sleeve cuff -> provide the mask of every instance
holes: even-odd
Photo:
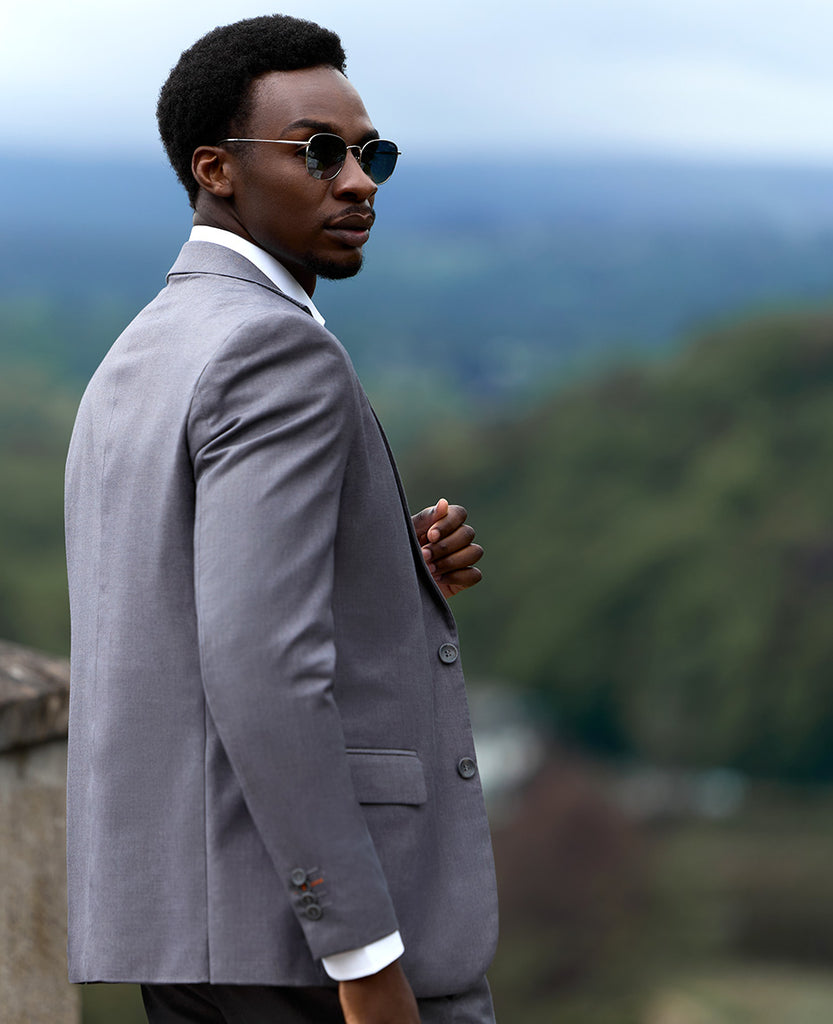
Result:
[[[322,958],[323,967],[331,979],[338,981],[354,980],[374,974],[391,964],[403,954],[404,947],[398,930],[366,946],[336,954],[330,955]]]

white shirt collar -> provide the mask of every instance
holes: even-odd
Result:
[[[191,230],[189,240],[208,242],[224,246],[236,252],[248,260],[267,277],[283,292],[291,298],[308,308],[312,316],[319,324],[324,325],[325,321],[310,297],[284,266],[267,252],[255,244],[230,231],[204,225],[194,225]]]

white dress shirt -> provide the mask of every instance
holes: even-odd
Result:
[[[205,241],[224,246],[237,252],[251,262],[287,295],[308,308],[313,317],[321,325],[325,325],[325,320],[315,306],[311,298],[284,266],[262,248],[232,232],[217,228],[203,225],[193,225],[189,241]]]
[[[232,249],[251,262],[284,293],[307,308],[315,320],[323,326],[325,321],[310,297],[283,265],[259,246],[232,232],[204,225],[193,225],[189,240],[214,243]],[[405,950],[400,933],[396,931],[366,946],[321,958],[322,964],[329,977],[337,981],[353,980],[376,973],[399,958]]]

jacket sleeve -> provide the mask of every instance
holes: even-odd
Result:
[[[351,442],[358,421],[357,382],[346,355],[332,336],[303,313],[287,316],[259,316],[237,329],[203,371],[191,406],[188,440],[195,478],[195,581],[202,676],[208,707],[255,824],[285,886],[314,958],[370,944],[398,928],[383,872],[353,790],[342,727],[332,688],[336,657],[332,608],[335,539],[340,511],[340,495]]]

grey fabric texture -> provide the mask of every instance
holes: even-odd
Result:
[[[368,944],[399,928],[406,948],[403,964],[418,996],[465,992],[485,972],[496,943],[497,914],[491,849],[479,778],[462,779],[456,765],[474,755],[461,664],[440,659],[439,647],[458,641],[451,611],[425,568],[388,446],[346,353],[334,337],[239,254],[210,243],[188,242],[169,275],[168,284],[121,335],[90,382],[78,413],[67,462],[66,528],[72,631],[68,796],[69,967],[72,981],[204,982],[261,985],[330,985],[319,958]]]

